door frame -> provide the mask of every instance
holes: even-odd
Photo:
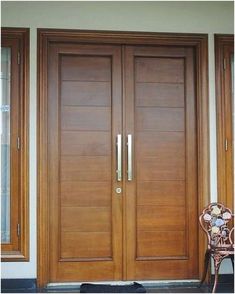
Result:
[[[231,159],[232,147],[231,141],[226,151],[226,141],[228,134],[227,129],[231,119],[227,117],[228,115],[226,107],[226,101],[231,93],[227,91],[225,80],[227,74],[226,72],[229,68],[228,60],[225,57],[225,52],[228,52],[229,47],[234,47],[234,34],[215,34],[214,38],[215,48],[215,67],[216,89],[216,98],[217,130],[217,179],[218,201],[225,204],[230,208],[233,209],[233,186],[232,179],[226,175],[228,169],[227,165],[228,155],[229,155]]]
[[[196,57],[196,84],[197,130],[198,148],[197,152],[198,160],[198,216],[210,200],[209,163],[209,122],[208,99],[208,34],[202,34],[157,33],[108,31],[75,30],[53,29],[38,29],[38,44],[37,57],[38,61],[37,78],[38,95],[37,100],[38,105],[37,118],[37,146],[38,150],[37,161],[37,188],[38,199],[37,204],[37,246],[38,250],[37,259],[37,287],[44,287],[49,281],[49,217],[48,170],[47,138],[48,134],[47,107],[47,68],[48,48],[49,44],[56,42],[62,42],[102,44],[136,45],[185,46],[194,48]],[[198,222],[199,238],[199,276],[201,276],[203,269],[204,254],[206,247],[206,240],[203,232],[199,228]]]

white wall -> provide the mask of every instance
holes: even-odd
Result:
[[[15,262],[2,263],[2,278],[36,278],[36,126],[36,111],[37,107],[36,100],[36,40],[37,28],[55,28],[103,30],[111,30],[161,32],[204,33],[209,34],[209,95],[210,117],[210,146],[211,200],[215,201],[217,199],[216,146],[216,126],[215,103],[214,40],[213,33],[233,33],[233,2],[224,1],[196,2],[168,2],[160,1],[146,2],[142,1],[134,2],[130,1],[118,2],[104,1],[100,2],[96,1],[82,2],[81,1],[65,2],[52,1],[50,2],[16,1],[18,2],[2,2],[2,26],[7,27],[30,27],[30,262]],[[230,272],[231,268],[229,266],[223,265],[224,272]]]

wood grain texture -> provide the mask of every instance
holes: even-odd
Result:
[[[110,131],[111,127],[111,109],[108,107],[99,108],[93,107],[73,107],[63,106],[61,113],[61,122],[62,130],[66,130],[87,131]]]
[[[52,281],[48,271],[49,266],[49,245],[48,241],[50,232],[48,231],[49,215],[48,199],[49,199],[47,175],[48,170],[47,153],[48,142],[47,144],[48,117],[47,106],[48,97],[47,80],[47,68],[48,48],[53,45],[62,42],[63,53],[67,54],[71,52],[67,48],[72,46],[66,45],[72,42],[76,46],[92,42],[97,52],[98,44],[103,44],[104,47],[110,48],[110,44],[122,44],[155,45],[152,47],[148,46],[147,50],[156,51],[159,45],[161,55],[184,57],[184,48],[178,46],[185,46],[185,48],[194,48],[198,61],[195,66],[197,90],[198,120],[198,151],[199,155],[198,162],[199,187],[198,200],[198,213],[208,202],[209,188],[208,157],[208,84],[207,75],[208,71],[207,66],[207,36],[200,34],[165,34],[130,32],[90,31],[68,30],[40,29],[38,32],[38,52],[39,62],[38,89],[39,97],[38,120],[39,120],[38,129],[39,138],[38,143],[39,156],[38,175],[38,190],[39,194],[38,217],[39,230],[38,239],[38,246],[39,250],[38,261],[38,285],[43,286]],[[191,274],[186,268],[186,261],[180,262],[172,260],[170,263],[171,267],[164,261],[155,261],[150,265],[149,261],[143,261],[139,266],[138,263],[135,273],[136,279],[151,278],[149,279],[164,278],[162,272],[166,273],[167,278],[189,278]],[[121,279],[114,272],[113,262],[99,263],[95,262],[81,264],[80,276],[79,280],[83,281],[88,279],[93,281],[100,280],[105,276],[105,280]],[[58,265],[58,270],[64,278],[64,280],[71,281],[77,280],[77,267],[76,263],[66,263]],[[199,259],[200,271],[202,270],[205,244],[204,239],[204,235],[200,231],[200,245]],[[131,130],[128,124],[131,114],[128,107],[128,115],[126,118],[126,132],[130,132]],[[140,54],[146,55],[146,47],[142,46]],[[125,84],[127,88],[133,88],[129,82]],[[126,195],[130,196],[130,189],[126,189]],[[92,52],[88,45],[84,45],[89,52]],[[124,245],[128,253],[130,252],[129,247]],[[131,227],[128,222],[127,229],[128,231]],[[170,51],[166,51],[164,46],[168,47]],[[195,278],[198,278],[198,274],[194,274]],[[103,55],[103,50],[98,52]],[[127,57],[126,62],[130,63]],[[134,199],[130,197],[130,202]],[[125,105],[129,105],[128,101]],[[107,54],[108,49],[105,49]]]
[[[61,131],[61,155],[92,156],[100,156],[111,155],[111,145],[110,147],[111,139],[111,133],[107,131],[97,131],[99,132],[93,131]]]
[[[63,232],[61,238],[61,259],[72,258],[77,259],[78,256],[80,259],[103,258],[107,257],[111,258],[111,237],[110,233],[106,232]]]
[[[167,231],[179,231],[184,229],[186,221],[185,218],[185,207],[171,207],[168,202],[168,206],[149,206],[143,205],[137,207],[137,230],[140,231],[162,231],[160,230]],[[169,243],[169,247],[176,246]],[[156,243],[156,247],[159,245]]]
[[[78,181],[76,182],[84,181],[96,181],[100,179],[103,181],[111,181],[111,158],[107,156],[63,156],[61,159],[61,181]]]
[[[111,106],[111,86],[109,82],[99,82],[91,81],[87,82],[73,81],[62,81],[61,88],[61,98],[63,106]]]
[[[184,131],[184,119],[185,121],[184,114],[184,109],[180,108],[137,108],[136,111],[136,117],[137,124],[136,122],[136,127],[138,131]]]
[[[217,114],[217,155],[218,195],[218,201],[232,209],[234,208],[234,172],[233,159],[234,150],[232,130],[232,85],[233,81],[231,81],[231,56],[234,55],[234,35],[215,35],[215,58],[216,80],[216,92]],[[225,142],[226,138],[228,142],[228,151],[225,150]],[[226,67],[224,70],[224,61],[226,63]]]
[[[141,257],[147,257],[152,259],[162,257],[168,258],[177,256],[179,258],[186,255],[185,240],[186,236],[184,231],[178,231],[158,231],[157,232],[151,231],[139,231],[137,238],[138,238],[137,243],[137,258],[140,260]]]
[[[110,232],[111,226],[111,213],[109,207],[62,207],[61,210],[61,231],[84,232]]]
[[[184,83],[184,60],[179,58],[172,59],[166,58],[162,58],[155,56],[157,57],[146,57],[144,58],[136,57],[135,65],[136,67],[136,82],[149,82],[170,83]]]
[[[2,47],[7,47],[11,48],[11,83],[10,87],[11,113],[10,123],[11,127],[10,134],[11,139],[10,148],[11,165],[10,174],[11,196],[10,203],[11,207],[10,216],[11,223],[10,226],[11,242],[8,244],[1,244],[1,261],[6,262],[11,261],[16,262],[29,260],[29,174],[29,140],[28,136],[29,116],[29,29],[25,28],[2,28],[1,33]],[[17,150],[17,146],[12,142],[17,142],[17,137],[19,137],[21,145],[20,150]],[[20,236],[17,235],[17,224],[20,224]],[[18,53],[20,56],[20,64],[18,64]]]
[[[61,183],[61,206],[88,206],[101,207],[110,206],[111,200],[111,185],[106,182],[97,182],[99,181],[90,182],[88,181],[84,182],[80,181],[78,185],[77,181],[67,181]]]
[[[165,49],[166,59],[163,52],[159,55],[159,51],[152,48],[141,48],[141,55],[145,54],[144,58],[139,58],[139,48],[128,46],[126,50],[126,96],[129,101],[127,105],[131,108],[126,115],[128,133],[134,133],[135,143],[134,142],[135,161],[134,165],[135,173],[134,181],[126,184],[126,192],[128,196],[126,200],[128,213],[126,218],[127,228],[127,279],[136,279],[139,274],[147,279],[154,276],[146,269],[147,265],[155,272],[155,276],[160,276],[168,279],[170,271],[176,278],[181,265],[187,275],[192,278],[198,275],[198,260],[191,254],[198,252],[197,244],[198,232],[190,234],[192,223],[197,227],[197,171],[196,167],[197,157],[196,148],[197,144],[196,133],[196,111],[194,71],[194,55],[191,49],[185,47],[184,60],[180,57],[168,58],[170,53]],[[161,83],[176,83],[182,85],[185,90],[175,91],[174,101],[170,95],[166,96],[166,107],[152,89],[144,95],[138,96],[140,81],[143,88],[148,89],[149,85],[155,85]],[[179,248],[179,256],[176,252],[176,246],[174,242],[175,235],[171,235],[170,232],[183,232],[183,238],[178,238]],[[158,264],[163,265],[165,260],[165,264],[160,273],[157,269]],[[169,268],[175,259],[174,270]],[[167,252],[176,253],[169,256]],[[140,233],[145,235],[141,240]],[[158,232],[162,237],[157,238]],[[161,257],[157,252],[162,252]],[[151,95],[149,100],[147,94]],[[167,237],[163,237],[165,232]]]
[[[147,107],[184,107],[184,85],[175,83],[176,84],[166,83],[150,83],[140,82],[136,84],[136,106]]]
[[[62,71],[61,75],[61,79],[65,81],[65,80],[74,81],[111,81],[111,62],[110,58],[105,57],[81,56],[63,56],[61,62]]]
[[[116,135],[120,129],[121,87],[120,48],[110,46],[106,47],[94,45],[57,44],[49,48],[48,82],[48,126],[48,153],[49,201],[50,213],[49,230],[54,233],[50,236],[49,276],[51,281],[68,281],[72,279],[81,280],[87,275],[86,279],[92,279],[90,274],[87,274],[87,266],[90,270],[93,278],[100,277],[100,271],[111,271],[110,276],[116,279],[120,279],[122,262],[121,258],[122,252],[122,222],[121,199],[115,197],[113,186],[116,185],[115,172],[116,159],[115,154],[115,145]],[[75,274],[71,273],[70,268],[75,268]],[[97,100],[95,100],[96,90],[97,85]],[[89,267],[93,262],[93,268]],[[83,243],[79,247],[79,242]]]
[[[145,182],[138,181],[137,186],[137,205],[154,205],[159,206],[159,209],[161,209],[160,206],[167,206],[170,202],[171,206],[184,206],[186,201],[185,196],[185,181],[175,181],[166,180],[164,181],[143,181]]]

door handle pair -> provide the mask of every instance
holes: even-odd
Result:
[[[129,134],[127,136],[127,179],[128,181],[132,181],[133,177],[133,171],[132,166],[133,168],[132,155],[132,151],[133,147],[132,140],[132,136],[133,135]],[[119,134],[117,136],[116,146],[117,154],[117,170],[116,168],[117,180],[118,182],[122,181],[122,136],[123,135]]]

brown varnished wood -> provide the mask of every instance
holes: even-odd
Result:
[[[209,187],[208,182],[209,178],[208,171],[208,110],[207,93],[208,95],[207,81],[207,39],[206,35],[191,34],[158,34],[154,33],[87,31],[63,30],[52,30],[44,29],[39,31],[39,51],[39,89],[39,114],[40,122],[38,131],[40,136],[39,145],[39,215],[39,233],[38,284],[42,286],[51,280],[47,271],[49,262],[48,229],[48,205],[47,166],[47,132],[48,128],[47,119],[47,74],[46,70],[47,66],[47,47],[55,42],[64,42],[60,47],[60,53],[66,53],[66,43],[73,42],[73,44],[82,43],[87,52],[88,45],[84,45],[89,43],[98,44],[140,44],[161,45],[158,52],[162,56],[163,52],[166,57],[170,57],[185,58],[185,48],[177,46],[193,47],[195,49],[196,63],[195,65],[197,94],[197,113],[198,119],[197,123],[198,133],[198,180],[198,213],[208,203]],[[171,256],[171,262],[172,268],[169,269],[168,265],[163,259],[152,262],[149,260],[141,260],[141,267],[137,267],[135,271],[128,269],[128,275],[135,275],[136,279],[143,279],[143,270],[150,279],[172,278],[173,274],[176,279],[187,275],[187,260],[183,260],[183,255],[181,264]],[[99,266],[97,260],[81,264],[82,269],[80,272],[82,280],[102,280],[102,275],[109,279],[113,279],[112,270],[112,262],[106,260],[106,264]],[[123,134],[125,135],[134,131],[130,123],[133,119],[132,115],[134,106],[128,97],[132,95],[133,87],[131,82],[123,76],[123,97],[124,99],[123,110],[128,109],[128,111],[123,117]],[[153,103],[157,106],[169,107],[172,102],[172,107],[184,107],[182,99],[182,84],[180,90],[180,87],[175,90],[179,94],[179,99],[172,98],[170,92],[165,94],[166,100],[160,97],[154,101],[151,93],[154,93],[154,88],[148,90],[149,99],[140,106],[146,106]],[[123,208],[119,200],[118,205],[119,209],[123,209],[125,219],[134,212],[126,205],[128,200],[135,204],[135,199],[130,195],[134,195],[134,186],[130,187],[123,187]],[[62,275],[68,275],[70,281],[76,281],[77,269],[76,263],[63,262],[65,264],[59,264],[58,269]],[[127,266],[131,256],[127,254],[132,251],[128,244],[124,242],[123,247],[123,279],[127,279]],[[199,258],[200,271],[203,263],[204,247],[204,241],[200,232],[200,240],[199,245],[200,249]],[[126,66],[133,66],[131,59],[123,53],[122,64]],[[128,223],[123,236],[125,241],[132,229],[132,225]],[[146,47],[139,47],[139,56],[146,56]],[[148,47],[149,55],[154,56],[156,53],[156,47]],[[121,83],[121,75],[117,70],[114,79],[118,79]],[[185,192],[181,187],[179,194],[176,199],[181,197]],[[141,96],[146,95],[146,91],[144,88],[138,99],[142,101]],[[116,121],[121,122],[121,112],[119,108],[117,111],[120,115]],[[123,150],[124,158],[126,158],[126,151],[125,144],[123,144]],[[105,103],[102,98],[97,100],[99,105]],[[72,106],[75,103],[72,97],[68,105]],[[116,248],[120,245],[112,240],[114,248]],[[121,94],[122,90],[116,87],[115,92]],[[173,191],[176,187],[173,181],[173,186],[169,189]],[[162,88],[158,88],[163,93],[164,91],[164,84]],[[162,190],[166,194],[166,189],[163,185]],[[94,105],[90,93],[91,105]],[[84,97],[81,97],[81,103],[84,103]],[[124,160],[124,170],[126,170],[126,163]],[[121,129],[116,129],[116,131],[121,133]],[[184,200],[179,204],[184,206]],[[126,50],[124,45],[121,52]],[[115,177],[114,170],[111,177]],[[178,267],[178,271],[174,272],[176,267]],[[77,153],[74,146],[73,152]],[[81,148],[79,152],[85,152]],[[115,161],[113,158],[113,164],[115,167]],[[169,87],[174,88],[175,84]],[[167,46],[168,50],[162,46]],[[161,276],[163,271],[165,276]],[[139,82],[141,90],[142,85]]]
[[[171,203],[171,206],[184,206],[185,202],[185,185],[183,180],[168,180],[160,181],[156,180],[154,181],[145,181],[137,184],[137,205],[166,205]]]
[[[49,76],[48,107],[49,119],[48,124],[50,125],[48,138],[49,166],[50,223],[49,230],[55,233],[49,238],[51,255],[49,259],[50,265],[50,281],[80,281],[84,280],[109,279],[113,280],[122,278],[122,245],[122,223],[121,198],[116,196],[115,191],[116,182],[115,171],[116,164],[115,151],[116,135],[121,132],[121,71],[120,47],[110,46],[61,44],[51,45],[49,52],[49,63],[48,72]],[[94,101],[95,85],[98,85],[98,95],[101,88],[100,103]],[[90,242],[98,248],[92,251],[88,244]],[[67,82],[73,83],[73,87],[68,87]],[[71,233],[77,236],[73,240]],[[109,272],[106,276],[100,272]],[[69,269],[73,268],[73,275]],[[106,90],[103,98],[103,90]],[[87,268],[91,270],[87,274]],[[93,87],[89,88],[91,82]],[[83,241],[83,245],[78,245]]]
[[[233,155],[234,151],[232,129],[232,92],[231,69],[231,57],[234,53],[234,35],[215,35],[215,53],[216,75],[216,91],[217,113],[217,173],[218,185],[217,183],[218,191],[218,201],[229,207],[232,210],[234,206],[234,176]],[[228,151],[225,150],[225,140],[228,139]],[[226,68],[224,68],[224,59],[226,64]]]
[[[174,258],[178,258],[186,256],[185,239],[185,232],[179,230],[159,232],[153,231],[138,231],[138,240],[137,251],[138,261],[145,258],[149,258],[149,260],[154,259],[158,259],[162,257],[168,259]],[[177,245],[178,246],[169,246],[169,243]],[[156,246],[156,238],[158,241],[158,246]]]
[[[63,204],[63,207],[68,206],[77,206],[81,207],[86,206],[104,207],[109,206],[110,202],[111,189],[111,185],[106,182],[90,182],[92,181],[79,182],[79,186],[75,181],[66,181],[61,183],[61,200]],[[81,197],[77,197],[78,194]]]
[[[61,259],[70,258],[75,258],[75,259],[79,256],[80,259],[84,259],[99,258],[99,256],[102,258],[106,257],[111,259],[112,254],[111,249],[111,236],[109,232],[80,232],[76,231],[76,232],[63,231],[61,241],[62,239],[61,250]],[[99,244],[99,246],[96,245]]]
[[[181,58],[176,58],[172,59],[166,58],[160,58],[156,59],[146,56],[145,58],[138,57],[135,64],[136,70],[135,75],[136,82],[155,83],[184,83],[183,76],[183,64],[184,60]],[[170,63],[170,68],[169,66]]]
[[[11,244],[1,244],[1,261],[27,261],[29,257],[29,216],[28,181],[28,127],[29,123],[28,116],[28,109],[29,71],[29,30],[25,28],[1,28],[2,47],[11,47],[11,98],[10,106],[11,104],[11,148],[11,164],[10,168],[11,172],[10,176],[11,184],[11,209],[10,213],[11,223]],[[21,145],[20,150],[17,150],[17,137],[20,137]],[[19,224],[21,229],[20,236],[17,236],[17,224]],[[20,62],[18,65],[18,53],[20,57]]]
[[[183,84],[175,83],[156,83],[148,84],[140,82],[136,84],[136,105],[144,107],[144,106],[148,107],[152,106],[157,107],[155,106],[162,107],[183,107],[184,105],[184,88]]]
[[[110,207],[95,207],[89,206],[91,207],[65,207],[61,208],[61,231],[86,232],[110,232],[111,226],[110,215],[111,217]]]
[[[128,214],[126,218],[127,240],[127,279],[137,279],[137,271],[143,279],[150,279],[154,274],[163,278],[169,278],[169,267],[171,267],[171,279],[176,277],[180,266],[185,268],[181,278],[196,278],[198,274],[198,262],[196,257],[198,253],[198,239],[197,232],[190,234],[191,226],[197,227],[197,144],[195,87],[194,66],[195,62],[193,48],[184,48],[184,57],[169,58],[169,51],[164,59],[164,53],[155,48],[141,48],[142,58],[139,57],[139,47],[126,47],[126,53],[125,57],[126,63],[125,71],[126,77],[126,95],[127,99],[126,110],[126,128],[128,133],[132,133],[134,137],[134,181],[126,183],[126,203]],[[149,85],[163,83],[177,84],[183,85],[185,92],[174,92],[174,100],[180,104],[167,105],[163,107],[158,102],[159,96],[157,96],[155,105],[146,105],[139,100],[143,95],[139,95],[137,86],[140,81],[147,89]],[[163,196],[166,191],[165,185],[159,186],[157,195],[147,191],[147,206],[145,202],[145,185],[141,188],[141,184],[149,181],[157,186],[159,181],[176,182],[183,186],[178,196],[182,198],[178,204],[173,200],[174,205],[171,207],[171,200],[169,196],[161,203]],[[181,250],[174,265],[168,260],[175,260],[167,255],[167,251],[173,252],[178,245],[174,243],[170,239],[162,237],[166,231],[166,236],[171,232],[180,232],[183,238],[179,243]],[[162,266],[163,262],[158,259],[165,259],[166,265],[162,269],[160,275],[156,268],[158,264]],[[162,246],[166,247],[165,255],[156,253],[162,252]],[[144,234],[145,239],[139,239],[139,234]],[[156,255],[153,255],[153,250],[149,243],[154,244],[154,251]],[[145,268],[148,263],[152,273]],[[167,86],[161,91],[165,91],[168,96]],[[182,104],[182,93],[185,98]],[[163,195],[161,195],[161,187],[163,188]],[[139,256],[141,252],[146,256]],[[136,95],[139,99],[136,104]],[[154,200],[159,196],[159,201]],[[160,237],[158,245],[158,233]],[[144,97],[144,101],[148,98]]]

